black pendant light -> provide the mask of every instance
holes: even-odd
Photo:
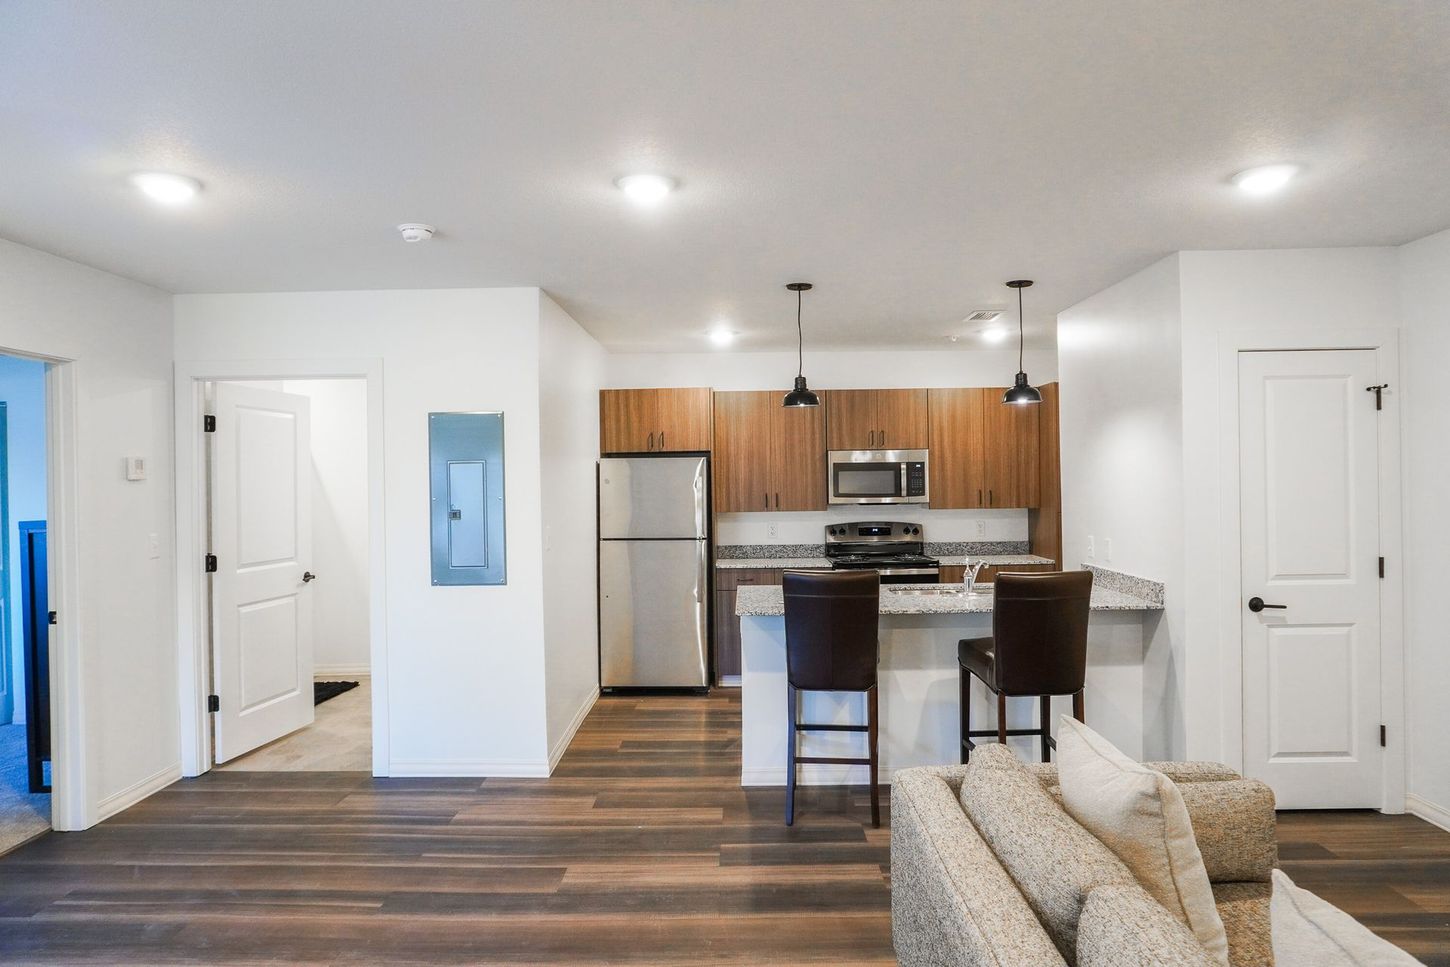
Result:
[[[796,293],[798,302],[797,311],[798,343],[798,374],[794,382],[794,389],[784,397],[783,407],[811,407],[820,405],[819,396],[808,388],[806,379],[803,375],[803,332],[801,326],[802,293],[813,288],[812,284],[807,282],[794,282],[787,285],[787,289]]]
[[[1043,401],[1039,390],[1030,385],[1023,366],[1023,355],[1025,343],[1025,333],[1022,312],[1022,289],[1033,284],[1033,280],[1011,280],[1006,285],[1017,290],[1019,302],[1019,370],[1016,375],[1014,386],[1005,392],[1002,400],[1003,404],[1037,404]]]

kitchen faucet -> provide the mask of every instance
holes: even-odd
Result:
[[[968,561],[965,567],[966,571],[966,590],[970,593],[978,592],[977,579],[979,573],[985,565],[984,562],[979,561],[975,562]]]

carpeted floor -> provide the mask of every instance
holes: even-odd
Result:
[[[0,725],[0,854],[50,828],[51,805],[49,794],[29,794],[26,764],[26,739],[24,725]]]
[[[370,679],[362,677],[360,685],[316,706],[313,724],[216,768],[224,770],[245,771],[372,771],[371,694]]]

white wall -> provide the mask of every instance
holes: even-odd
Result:
[[[392,774],[539,775],[547,773],[539,380],[539,294],[536,288],[360,291],[176,296],[176,355],[181,360],[377,358],[383,365],[386,569],[388,743],[391,762],[373,765]],[[505,415],[508,584],[488,587],[432,587],[430,580],[427,414],[431,411],[501,410]]]
[[[53,671],[53,689],[61,676],[74,671],[74,685],[59,700],[79,703],[83,713],[84,762],[55,762],[75,788],[77,807],[69,811],[57,801],[56,828],[82,828],[179,775],[174,587],[172,487],[165,469],[171,465],[171,297],[164,292],[12,243],[0,240],[0,349],[73,361],[64,368],[75,389],[75,529],[79,558],[74,614],[62,613],[59,634],[79,637],[79,668]],[[125,456],[145,456],[153,471],[145,482],[127,482],[122,468]],[[160,557],[149,557],[150,535],[156,535]]]
[[[367,433],[367,380],[355,379],[301,379],[236,382],[307,397],[310,401],[313,520],[313,555],[309,569],[320,576],[312,586],[315,672],[320,677],[368,675],[370,659],[368,572],[369,511]]]
[[[604,377],[605,355],[603,348],[548,296],[540,292],[539,406],[544,590],[547,606],[544,612],[548,740],[550,765],[556,763],[598,695],[596,514],[595,510],[595,469],[599,451],[598,392]]]
[[[952,387],[1011,385],[1019,362],[1015,349],[967,350],[945,345],[941,351],[805,351],[804,370],[812,389]],[[789,389],[796,373],[798,357],[794,352],[757,353],[724,350],[704,353],[612,354],[606,357],[606,386],[612,388],[707,386],[720,391]],[[858,506],[817,512],[722,514],[717,518],[717,544],[820,544],[827,522],[857,520],[871,515]],[[882,512],[891,519],[924,523],[929,541],[1027,541],[1030,535],[1027,509],[963,511],[909,509],[904,505]],[[1024,355],[1028,374],[1035,384],[1057,379],[1056,353],[1032,349]],[[986,521],[986,537],[977,537],[976,521]],[[769,535],[773,525],[778,535]]]
[[[1405,326],[1402,369],[1409,388],[1404,399],[1406,470],[1406,618],[1410,756],[1408,782],[1411,810],[1424,812],[1443,824],[1450,818],[1450,756],[1446,752],[1450,726],[1450,707],[1443,696],[1450,681],[1450,629],[1442,606],[1445,542],[1450,533],[1450,505],[1445,496],[1445,481],[1450,474],[1450,399],[1439,387],[1450,367],[1450,234],[1449,230],[1401,247],[1399,254],[1400,314]]]
[[[1165,582],[1168,590],[1165,613],[1146,627],[1144,718],[1145,754],[1154,759],[1182,755],[1183,745],[1183,478],[1179,256],[1170,256],[1058,315],[1064,567],[1092,563]],[[1093,537],[1094,552],[1088,553],[1088,535]]]
[[[1011,386],[1017,369],[1017,350],[961,350],[945,345],[941,351],[811,351],[808,345],[804,357],[804,372],[812,390],[860,388]],[[716,352],[613,354],[606,356],[606,388],[639,388],[685,386],[708,386],[717,390],[789,390],[798,369],[796,352],[745,352],[722,350]],[[1056,378],[1056,353],[1030,349],[1025,355],[1026,370],[1034,384],[1049,382]]]
[[[24,671],[23,602],[22,593],[19,522],[46,519],[45,364],[39,361],[0,355],[0,402],[6,403],[7,475],[9,570],[4,606],[10,610],[6,616],[10,637],[9,662],[0,661],[0,722],[26,722],[26,685]]]
[[[1222,680],[1226,649],[1240,649],[1240,614],[1227,608],[1226,602],[1239,600],[1239,588],[1227,585],[1224,575],[1237,572],[1237,563],[1221,560],[1222,526],[1218,513],[1222,496],[1219,481],[1221,408],[1236,406],[1236,400],[1219,400],[1220,341],[1229,333],[1283,333],[1319,337],[1336,332],[1398,327],[1396,249],[1390,248],[1180,252],[1183,334],[1183,487],[1185,506],[1194,512],[1185,516],[1183,589],[1185,639],[1190,645],[1183,677],[1187,685],[1185,713],[1188,758],[1224,759],[1233,745],[1239,723],[1225,721],[1225,688],[1238,686]]]

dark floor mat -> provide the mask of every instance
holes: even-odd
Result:
[[[314,682],[314,705],[318,705],[341,694],[359,686],[359,681],[329,681],[327,682]]]

